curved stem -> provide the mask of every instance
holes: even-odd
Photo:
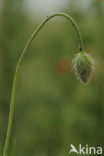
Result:
[[[17,65],[16,71],[14,77],[12,89],[11,100],[10,106],[9,119],[8,123],[7,134],[4,148],[3,155],[3,156],[7,156],[8,148],[11,134],[12,124],[13,119],[14,107],[15,98],[16,90],[17,82],[20,69],[21,65],[23,61],[24,56],[26,53],[31,44],[31,43],[35,37],[36,37],[38,33],[49,20],[56,16],[62,16],[69,20],[71,22],[75,29],[77,33],[79,40],[80,46],[80,50],[82,53],[83,49],[83,43],[82,41],[80,32],[78,27],[75,21],[68,15],[64,13],[59,13],[61,12],[57,13],[56,13],[49,16],[39,25],[30,38],[25,47],[20,57],[19,61]]]

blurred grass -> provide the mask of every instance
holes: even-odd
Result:
[[[103,123],[104,119],[104,76],[103,70],[104,66],[104,48],[103,44],[104,36],[104,30],[103,28],[104,22],[103,18],[104,14],[102,10],[101,1],[94,1],[95,3],[90,6],[91,8],[88,13],[82,14],[81,10],[74,10],[74,0],[72,6],[67,6],[64,12],[69,13],[70,15],[70,7],[73,11],[71,14],[79,26],[84,40],[85,48],[98,62],[98,67],[97,72],[92,81],[88,86],[84,86],[76,79],[71,70],[71,60],[78,51],[78,41],[75,32],[69,22],[59,18],[53,20],[48,24],[45,27],[34,42],[29,50],[29,52],[26,56],[20,74],[16,97],[12,136],[9,152],[9,155],[22,156],[52,156],[56,155],[59,156],[68,155],[70,144],[78,145],[79,144],[92,146],[103,146],[104,142],[104,137],[103,133],[104,129]],[[12,82],[14,73],[18,59],[25,44],[30,35],[39,23],[35,19],[33,23],[23,8],[22,2],[5,0],[0,18],[0,83],[0,150],[2,151],[5,139],[8,119],[9,108]]]

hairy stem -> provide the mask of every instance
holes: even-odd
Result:
[[[9,119],[8,123],[7,134],[5,143],[3,152],[3,156],[7,156],[8,149],[10,140],[11,133],[12,127],[13,116],[14,110],[14,105],[15,99],[16,89],[18,77],[21,65],[23,61],[23,59],[32,42],[35,37],[36,37],[39,32],[47,22],[51,19],[56,16],[60,16],[64,17],[70,21],[75,29],[77,33],[80,45],[80,50],[82,53],[83,49],[83,43],[82,41],[80,32],[78,27],[75,21],[68,15],[64,13],[58,12],[60,13],[51,14],[53,15],[47,16],[47,17],[37,28],[33,33],[26,45],[21,55],[17,65],[16,71],[14,76],[12,89],[11,98],[10,106]]]

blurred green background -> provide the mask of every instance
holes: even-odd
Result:
[[[80,0],[70,0],[66,5],[56,10],[57,11],[63,11],[71,15],[75,19],[79,26],[82,34],[86,51],[96,58],[97,64],[97,69],[92,81],[88,86],[85,86],[76,79],[71,69],[71,62],[75,54],[79,52],[78,46],[79,42],[76,33],[69,22],[63,18],[57,17],[50,21],[39,34],[33,43],[26,56],[19,76],[19,80],[17,88],[12,134],[9,151],[9,156],[69,156],[70,144],[76,145],[76,149],[79,144],[93,146],[104,146],[104,72],[104,4],[103,0],[91,0],[86,10],[81,2],[79,6]],[[25,0],[0,0],[0,152],[2,153],[6,135],[10,102],[11,91],[13,78],[17,63],[21,53],[27,41],[31,34],[46,14],[43,14],[40,9],[40,15],[31,16],[25,6]]]

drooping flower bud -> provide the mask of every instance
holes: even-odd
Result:
[[[91,77],[93,74],[95,67],[95,62],[92,57],[85,52],[79,52],[81,53],[77,54],[75,58],[73,59],[72,64],[73,70],[76,76],[82,83],[87,84],[88,84],[88,83],[91,78]]]

